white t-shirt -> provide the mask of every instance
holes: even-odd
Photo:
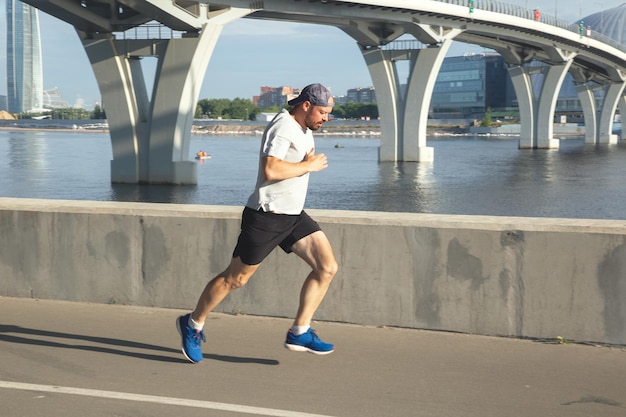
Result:
[[[303,161],[307,153],[314,148],[314,141],[311,129],[301,127],[293,118],[287,110],[283,108],[269,124],[264,132],[260,151],[260,161],[263,157],[270,156],[275,157],[287,162],[299,162]],[[283,180],[267,181],[264,176],[260,162],[255,190],[248,200],[246,206],[255,210],[261,208],[265,211],[286,214],[300,214],[303,209],[308,189],[309,173],[296,177]]]

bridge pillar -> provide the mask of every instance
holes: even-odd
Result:
[[[440,45],[421,49],[402,51],[393,50],[387,51],[377,47],[361,49],[374,85],[379,111],[382,137],[379,154],[380,161],[404,161],[427,162],[433,161],[434,157],[433,147],[426,147],[428,114],[432,94],[440,67],[453,40],[443,40]],[[402,95],[395,65],[396,60],[408,58],[410,67],[406,88],[406,94]]]
[[[576,88],[583,112],[585,127],[585,143],[590,144],[596,144],[598,127],[597,122],[597,114],[595,96],[593,89],[588,83],[581,83],[576,84]]]
[[[619,106],[621,122],[622,127],[621,130],[621,135],[620,139],[622,140],[626,140],[626,128],[625,130],[624,125],[626,122],[626,96],[622,95],[619,99]]]
[[[200,33],[173,39],[142,40],[134,39],[116,40],[113,34],[81,36],[81,40],[89,58],[101,92],[109,125],[113,154],[111,165],[111,179],[113,183],[197,184],[197,167],[195,162],[188,160],[192,121],[201,86],[210,57],[223,26],[206,23]],[[151,101],[149,100],[139,59],[144,56],[156,56],[158,61]]]
[[[573,60],[569,60],[562,63],[541,67],[529,67],[515,66],[508,68],[517,96],[521,121],[521,134],[519,148],[524,149],[528,148],[547,149],[559,147],[559,141],[553,138],[553,129],[555,109],[559,91]],[[543,82],[540,86],[535,86],[533,82]],[[538,89],[539,94],[535,94]]]
[[[624,91],[625,86],[625,82],[620,82],[616,83],[612,83],[605,86],[605,95],[600,112],[600,120],[598,134],[598,143],[605,144],[616,144],[618,140],[617,135],[612,134],[614,117],[620,100]]]
[[[402,155],[402,144],[398,139],[401,134],[400,130],[402,121],[397,119],[403,116],[403,112],[398,107],[402,106],[402,101],[398,83],[396,79],[397,74],[393,62],[385,58],[385,51],[378,48],[361,49],[371,76],[373,84],[376,90],[376,99],[378,106],[381,129],[381,141],[379,151],[379,161],[397,161]]]

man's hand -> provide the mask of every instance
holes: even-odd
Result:
[[[328,164],[327,158],[325,154],[315,154],[315,149],[313,148],[307,153],[302,161],[295,163],[287,162],[275,157],[269,156],[262,158],[262,165],[265,178],[269,181],[282,180],[300,176],[310,172],[317,172],[327,168]]]
[[[306,161],[309,165],[308,172],[317,172],[322,170],[328,167],[328,163],[326,155],[322,153],[320,154],[315,154],[315,150],[314,148],[309,151],[305,157],[304,161]]]

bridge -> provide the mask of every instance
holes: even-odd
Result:
[[[601,35],[586,36],[577,25],[548,16],[536,16],[531,10],[494,0],[373,0],[351,1],[315,0],[75,0],[22,0],[29,4],[74,26],[93,68],[108,117],[113,153],[111,164],[111,182],[128,183],[196,184],[197,180],[196,164],[188,159],[193,116],[206,69],[223,27],[239,18],[263,19],[335,26],[354,39],[364,58],[375,88],[381,121],[380,161],[433,161],[435,152],[426,144],[426,128],[431,97],[439,69],[453,41],[475,44],[498,51],[507,63],[519,105],[521,128],[519,147],[539,149],[558,148],[560,142],[553,137],[553,120],[558,94],[567,73],[572,75],[582,104],[585,121],[585,142],[590,143],[616,143],[618,139],[612,132],[614,116],[618,108],[625,114],[626,47]],[[146,56],[156,57],[158,61],[152,96],[148,96],[139,59]],[[424,48],[399,50],[387,47],[395,40],[407,35],[422,43]],[[401,93],[396,67],[397,61],[409,61],[409,71],[405,95]],[[594,92],[599,88],[604,90],[603,100],[597,104]],[[149,25],[155,21],[160,25],[155,31]],[[544,65],[525,65],[536,60]]]

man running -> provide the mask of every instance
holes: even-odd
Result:
[[[299,307],[294,321],[286,336],[285,347],[290,350],[308,352],[320,355],[334,352],[334,345],[322,341],[310,327],[313,316],[323,299],[338,268],[332,248],[325,234],[317,223],[303,210],[308,188],[309,173],[321,171],[329,166],[325,154],[316,154],[312,132],[318,130],[328,120],[334,101],[330,91],[322,85],[317,83],[306,86],[297,97],[287,102],[293,109],[280,111],[266,128],[262,137],[258,175],[255,190],[249,198],[242,214],[241,231],[229,266],[208,283],[201,294],[193,312],[179,317],[176,324],[182,339],[182,351],[186,358],[194,364],[203,360],[202,343],[205,339],[203,327],[208,314],[233,290],[245,285],[269,253],[279,245],[286,253],[294,253],[310,265],[312,269],[303,284],[300,295]]]

